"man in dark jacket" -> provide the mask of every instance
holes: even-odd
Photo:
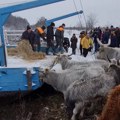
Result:
[[[46,54],[48,55],[49,50],[51,47],[53,51],[53,55],[55,55],[54,41],[54,29],[55,23],[52,22],[47,28],[47,45]]]
[[[21,39],[23,39],[28,40],[31,45],[33,50],[34,50],[34,44],[35,40],[34,42],[35,35],[30,26],[28,25],[26,30],[22,33],[22,35]]]
[[[77,42],[78,40],[75,34],[73,34],[73,35],[70,41],[71,41],[72,54],[76,54]]]
[[[55,32],[56,42],[56,47],[55,47],[57,51],[58,48],[58,52],[64,53],[63,52],[63,44],[64,36],[64,32],[65,24],[63,24],[57,28]]]

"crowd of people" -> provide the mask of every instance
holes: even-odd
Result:
[[[120,47],[120,29],[117,27],[115,28],[111,25],[110,29],[109,27],[108,27],[101,29],[100,27],[96,28],[92,31],[91,32],[91,36],[93,39],[95,46],[95,52],[97,52],[99,47],[99,45],[97,41],[98,38],[103,44],[107,44],[110,40],[110,44],[109,47]]]
[[[26,30],[23,33],[21,38],[24,39],[29,40],[29,44],[30,43],[33,50],[34,51],[41,51],[41,39],[46,42],[47,42],[46,54],[49,55],[49,52],[50,48],[52,49],[53,53],[53,55],[56,55],[58,52],[62,54],[64,52],[68,52],[68,48],[71,47],[72,49],[72,54],[76,54],[77,43],[79,42],[80,55],[83,55],[85,58],[88,54],[88,52],[92,50],[94,46],[94,52],[95,54],[98,50],[99,46],[97,39],[99,39],[103,44],[107,44],[110,40],[110,44],[109,47],[120,47],[120,30],[117,26],[115,29],[112,25],[110,28],[106,27],[107,28],[102,29],[99,27],[96,28],[88,32],[88,33],[85,31],[80,32],[79,39],[78,41],[78,38],[75,33],[71,36],[70,41],[68,37],[64,37],[64,31],[65,25],[64,23],[60,26],[54,30],[55,26],[55,23],[52,22],[49,26],[45,27],[46,26],[38,27],[36,28],[34,32],[29,25],[28,25]],[[45,31],[46,29],[46,33]]]
[[[120,47],[120,28],[117,27],[115,28],[111,25],[110,29],[109,27],[103,28],[102,29],[99,27],[96,28],[88,32],[84,31],[80,32],[80,48],[79,46],[80,50],[80,55],[83,55],[85,58],[90,50],[90,53],[93,48],[94,46],[94,52],[92,53],[96,53],[99,49],[100,45],[99,46],[98,40],[99,40],[104,44],[108,44],[109,47]],[[75,54],[77,42],[76,43],[76,39],[72,40],[71,41],[71,45],[72,45],[72,43],[73,41],[75,45],[73,46],[75,47],[72,46],[71,47],[73,52],[71,53]]]

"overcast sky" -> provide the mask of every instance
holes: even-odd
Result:
[[[119,16],[120,8],[120,0],[81,0],[82,2],[84,13],[86,20],[88,15],[93,14],[96,18],[97,22],[96,26],[104,26],[109,25],[120,26],[120,14]],[[67,14],[71,13],[76,11],[75,4],[74,6],[74,1],[75,1],[76,6],[78,11],[82,9],[81,8],[80,0],[71,0],[65,0],[65,1],[52,4],[44,6],[31,9],[18,12],[12,14],[16,16],[20,16],[27,19],[30,23],[30,24],[34,24],[39,18],[43,16],[48,19],[50,19]],[[68,26],[72,26],[76,25],[79,21],[78,16],[75,16],[73,17],[68,18],[55,22],[58,26],[59,25],[62,23],[65,23],[67,27]],[[0,6],[4,3],[9,3],[21,1],[30,1],[28,0],[0,0]],[[85,23],[83,15],[80,15],[80,20],[82,23],[83,24]]]

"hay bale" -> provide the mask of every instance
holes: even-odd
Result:
[[[18,52],[16,48],[7,48],[7,52],[9,56],[17,56],[18,54]]]
[[[28,40],[21,40],[18,44],[18,45],[15,49],[16,52],[17,50],[17,54],[15,55],[22,56],[23,59],[31,60],[44,59],[45,57],[45,53],[39,52],[35,52],[33,51],[31,46]],[[10,55],[9,53],[8,55]]]

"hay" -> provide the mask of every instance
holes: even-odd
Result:
[[[18,46],[14,49],[11,50],[9,49],[8,55],[12,55],[10,54],[15,55],[22,57],[24,59],[31,60],[44,59],[45,57],[45,53],[39,52],[34,52],[32,49],[31,45],[30,45],[28,40],[21,40],[18,44]]]
[[[16,48],[7,48],[7,52],[9,56],[17,56],[18,52]]]

